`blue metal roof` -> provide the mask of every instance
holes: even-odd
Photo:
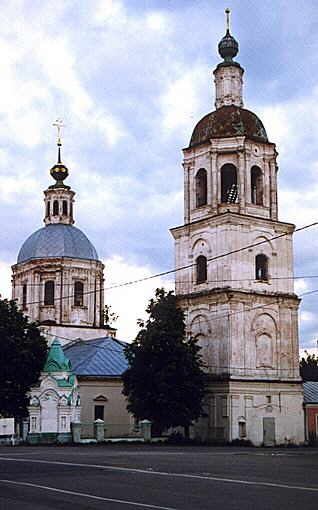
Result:
[[[82,231],[72,225],[60,224],[50,224],[34,232],[23,244],[19,252],[17,262],[20,263],[31,259],[42,258],[46,258],[67,257],[94,260],[98,260],[98,255],[93,245]]]
[[[314,381],[307,381],[303,383],[304,391],[304,402],[305,404],[312,403],[318,403],[318,382]]]
[[[79,340],[65,346],[64,351],[71,362],[72,368],[77,376],[116,377],[120,377],[124,371],[128,368],[128,363],[124,354],[124,349],[127,344],[111,337],[103,337],[89,340]]]

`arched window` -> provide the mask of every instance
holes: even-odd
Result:
[[[78,306],[81,307],[83,306],[83,302],[84,286],[82,282],[78,281],[76,281],[74,285],[74,306]]]
[[[66,200],[63,200],[62,205],[63,215],[67,215],[68,213],[68,205]]]
[[[207,260],[205,256],[200,255],[196,260],[196,277],[197,283],[202,283],[206,281],[207,279]]]
[[[255,276],[256,280],[268,280],[268,260],[267,256],[263,254],[260,254],[256,256],[255,261],[255,271],[256,275]]]
[[[195,177],[196,202],[196,207],[199,207],[207,204],[207,173],[205,169],[201,168],[197,173]]]
[[[251,203],[257,205],[263,205],[263,183],[262,172],[260,168],[254,165],[251,169]]]
[[[46,215],[48,218],[50,215],[50,203],[48,200],[47,204],[47,208]]]
[[[237,175],[237,171],[235,166],[231,164],[224,164],[221,170],[221,203],[238,203],[238,194]]]
[[[44,291],[44,305],[48,306],[49,305],[54,305],[54,281],[50,280],[45,282]]]
[[[59,204],[57,200],[56,199],[53,203],[53,216],[58,216],[59,212]]]

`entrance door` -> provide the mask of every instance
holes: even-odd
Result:
[[[275,418],[271,417],[264,417],[263,420],[263,440],[264,446],[274,446],[275,444]]]

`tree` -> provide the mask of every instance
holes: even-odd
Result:
[[[187,438],[191,421],[198,419],[202,412],[202,403],[205,387],[205,376],[199,347],[193,338],[186,339],[184,317],[182,310],[177,306],[176,297],[172,292],[167,292],[163,289],[156,289],[155,299],[151,299],[146,311],[150,315],[146,323],[139,321],[141,329],[133,342],[126,347],[125,352],[129,365],[123,376],[124,387],[123,392],[128,398],[127,408],[138,419],[148,419],[154,423],[160,432],[169,427],[183,426]]]
[[[300,363],[300,374],[303,380],[306,381],[318,381],[318,357],[314,354],[310,354],[306,351],[305,350],[306,356],[306,358],[302,356]]]
[[[107,305],[107,303],[104,307],[103,313],[104,323],[106,326],[110,326],[117,321],[119,317],[116,313],[112,311],[112,309],[111,305]]]
[[[32,385],[36,383],[45,362],[47,354],[47,344],[45,339],[41,334],[36,324],[32,322],[19,310],[15,301],[4,300],[0,299],[0,415],[7,417],[12,416],[19,419],[27,415],[27,398],[26,394]]]

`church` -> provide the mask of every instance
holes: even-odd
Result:
[[[81,421],[83,437],[93,437],[93,422],[98,419],[104,421],[108,436],[129,435],[134,426],[133,417],[126,411],[126,401],[122,393],[121,375],[127,367],[124,351],[125,343],[116,339],[116,330],[104,323],[104,266],[98,257],[97,251],[84,233],[74,225],[74,191],[63,182],[69,175],[68,169],[62,162],[60,128],[58,124],[58,152],[57,163],[51,168],[50,173],[55,182],[44,191],[44,226],[29,236],[19,251],[16,264],[12,266],[12,296],[31,320],[37,322],[50,347],[48,358],[38,385],[32,388],[29,412],[30,416],[30,432],[37,441],[40,436],[65,438],[69,440],[70,424],[74,416]],[[81,411],[74,405],[69,408],[69,402],[73,402],[76,391],[80,395]]]
[[[299,301],[293,290],[293,249],[292,238],[295,226],[278,220],[277,175],[277,153],[275,144],[269,141],[264,127],[257,115],[243,107],[243,68],[234,58],[238,53],[238,43],[230,33],[229,13],[227,9],[227,31],[217,47],[222,60],[214,69],[215,97],[215,110],[202,118],[194,128],[188,147],[184,149],[184,225],[171,229],[175,241],[176,295],[185,314],[188,334],[198,339],[209,380],[205,417],[196,425],[197,434],[210,440],[232,441],[238,439],[249,440],[256,445],[299,443],[304,441],[303,389],[299,371],[298,312]]]
[[[227,30],[218,47],[222,61],[214,69],[215,97],[215,110],[202,118],[194,128],[189,145],[183,150],[184,188],[184,224],[171,229],[175,244],[175,285],[178,301],[185,314],[187,334],[196,338],[201,347],[208,383],[204,416],[193,426],[193,434],[204,440],[225,442],[248,440],[255,445],[298,444],[304,442],[303,389],[299,370],[298,316],[299,300],[293,289],[293,234],[295,225],[278,220],[277,153],[275,144],[269,141],[265,128],[257,115],[243,107],[243,67],[234,59],[238,53],[238,43],[230,33],[229,16]],[[128,431],[134,422],[126,411],[124,399],[120,391],[120,377],[123,370],[123,343],[116,340],[114,330],[104,325],[104,267],[94,247],[83,232],[74,226],[74,191],[64,183],[69,171],[61,160],[61,140],[58,136],[58,160],[50,172],[55,182],[44,191],[44,227],[32,234],[21,247],[16,264],[12,268],[13,297],[31,319],[39,322],[50,343],[57,336],[71,362],[79,381],[84,421],[104,416],[100,408],[104,406],[109,417],[115,408],[115,420],[123,420]],[[95,359],[88,368],[85,363],[87,359]]]

